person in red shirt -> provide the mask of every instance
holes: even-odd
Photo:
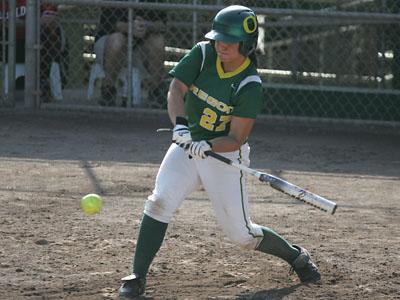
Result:
[[[53,61],[60,62],[63,50],[65,50],[65,43],[62,36],[62,30],[57,17],[57,5],[49,4],[41,4],[40,11],[41,11],[40,24],[41,31],[40,36],[41,47],[40,54],[40,85],[42,100],[44,102],[50,102],[50,88],[49,77],[51,65]],[[25,63],[25,31],[26,24],[25,20],[27,11],[27,7],[26,0],[16,0],[16,63]],[[4,16],[8,21],[9,15],[9,8],[8,1],[5,1],[6,6],[4,10],[0,1],[0,16],[1,22]],[[6,29],[6,36],[5,40],[8,40],[8,33]]]

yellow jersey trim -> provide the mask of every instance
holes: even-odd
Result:
[[[216,62],[216,66],[217,72],[220,78],[223,79],[232,77],[238,74],[244,70],[250,65],[251,61],[248,57],[245,60],[242,64],[243,65],[239,66],[236,70],[230,72],[226,72],[223,70],[222,63],[219,57],[217,57]]]

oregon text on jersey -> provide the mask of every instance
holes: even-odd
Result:
[[[213,107],[217,108],[220,111],[224,113],[229,114],[233,111],[233,107],[228,105],[225,103],[216,99],[194,85],[191,85],[190,89],[193,93],[195,95],[200,99],[204,101]]]

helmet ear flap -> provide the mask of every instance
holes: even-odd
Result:
[[[240,41],[240,46],[239,50],[241,51],[239,51],[243,56],[247,56],[250,50],[248,46],[247,44],[246,46],[246,43],[242,41],[241,43]]]
[[[248,56],[255,51],[257,47],[258,35],[254,37],[249,41],[244,41],[240,42],[240,53],[245,56]]]

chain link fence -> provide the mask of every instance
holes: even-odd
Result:
[[[400,0],[272,0],[224,1],[220,0],[110,1],[89,1],[56,0],[51,1],[39,1],[36,11],[36,22],[41,25],[36,37],[42,49],[36,53],[40,61],[36,85],[38,102],[49,102],[51,106],[60,104],[134,108],[138,107],[166,109],[166,93],[170,80],[168,72],[204,35],[210,28],[214,14],[225,5],[242,4],[254,9],[259,17],[260,30],[257,54],[259,72],[263,80],[266,100],[263,113],[271,115],[375,120],[400,122]],[[6,50],[7,36],[2,34],[2,50]],[[7,60],[2,55],[3,77]],[[2,100],[6,99],[4,79],[2,89]],[[56,19],[46,24],[46,18],[54,15]],[[2,23],[4,28],[6,14],[2,12]],[[17,35],[17,53],[20,48]]]

